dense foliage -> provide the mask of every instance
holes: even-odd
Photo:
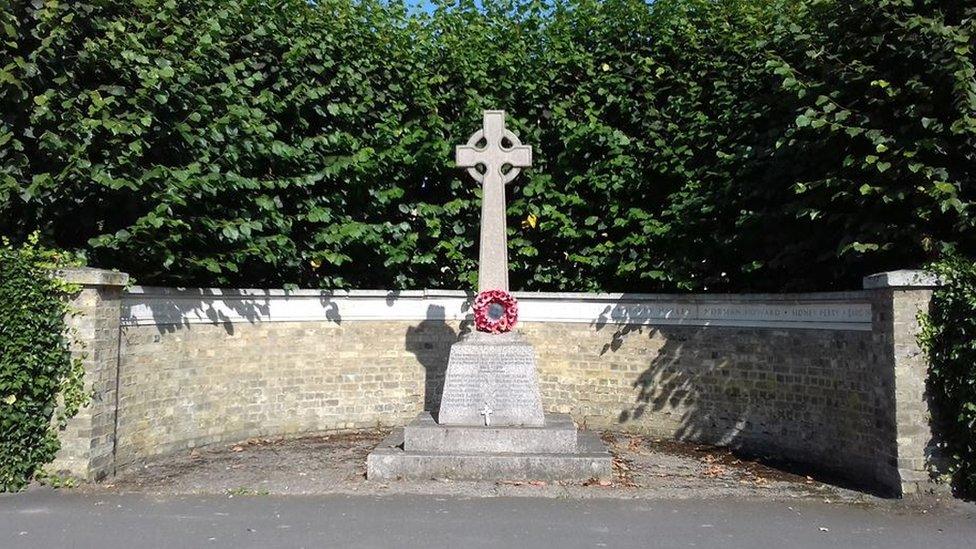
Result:
[[[93,264],[129,271],[143,283],[250,286],[373,287],[472,287],[475,276],[478,186],[452,165],[453,148],[479,126],[481,108],[505,108],[511,128],[536,149],[535,165],[508,188],[513,288],[561,290],[755,289],[854,288],[867,272],[921,265],[946,248],[976,255],[973,213],[976,103],[974,3],[931,0],[571,0],[535,1],[444,2],[430,15],[371,0],[100,0],[28,2],[14,0],[0,14],[0,232],[18,240],[38,229],[47,244],[86,252]]]
[[[62,254],[43,250],[36,246],[36,238],[29,238],[25,246],[14,247],[5,242],[0,243],[0,371],[0,492],[19,489],[41,472],[42,466],[53,460],[59,447],[57,432],[87,399],[83,387],[83,368],[79,358],[72,358],[64,319],[68,311],[67,296],[78,289],[54,277],[56,270],[71,264],[71,259]]]
[[[950,470],[961,493],[976,498],[976,263],[957,257],[952,257],[934,265],[933,269],[944,283],[935,293],[930,314],[922,316],[923,331],[921,341],[929,357],[929,391],[932,398],[942,440]]]

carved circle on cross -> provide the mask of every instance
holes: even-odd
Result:
[[[511,152],[514,148],[522,146],[522,144],[518,137],[511,131],[506,128],[503,131],[503,139],[497,146],[504,152]],[[485,139],[485,133],[483,128],[473,133],[466,144],[467,146],[477,150],[480,153],[486,152],[488,148],[491,144],[486,142],[485,147],[478,147],[478,143]],[[507,184],[520,174],[521,168],[519,167],[510,165],[510,171],[500,173],[503,184]],[[484,183],[484,174],[478,171],[477,166],[467,167],[467,171],[471,177],[480,183]],[[506,139],[512,145],[505,148],[504,143]],[[483,162],[478,164],[482,166],[486,166]]]

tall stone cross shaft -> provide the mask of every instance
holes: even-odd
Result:
[[[532,150],[530,146],[523,145],[513,133],[505,128],[505,112],[500,110],[483,111],[483,128],[472,134],[467,143],[456,147],[456,163],[458,167],[464,167],[473,178],[482,184],[482,200],[479,257],[479,292],[495,289],[508,290],[507,232],[505,186],[517,176],[522,168],[531,166]],[[484,167],[483,173],[477,169],[478,164]]]

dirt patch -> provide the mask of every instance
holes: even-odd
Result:
[[[356,486],[365,482],[365,462],[367,454],[382,440],[385,432],[378,430],[294,438],[256,438],[229,445],[216,445],[150,462],[124,472],[109,486],[124,491],[135,491],[168,494],[188,493],[266,494],[316,494],[355,491]]]
[[[812,477],[793,473],[767,465],[759,460],[741,457],[725,448],[626,434],[607,432],[601,435],[614,457],[614,485],[639,489],[643,491],[669,493],[681,489],[696,493],[706,493],[710,495],[739,495],[801,497],[848,499],[860,497],[860,494],[821,482]]]
[[[365,480],[365,458],[388,432],[380,430],[358,432],[287,439],[277,438],[252,439],[235,444],[202,448],[131,468],[109,483],[87,486],[82,490],[136,492],[165,495],[182,494],[224,494],[230,497],[270,495],[353,494],[373,495],[403,493],[480,497],[485,496],[509,496],[647,498],[761,497],[782,499],[813,498],[829,501],[875,501],[873,497],[827,484],[806,476],[791,473],[754,460],[744,459],[724,449],[626,434],[607,432],[602,435],[614,457],[614,476],[612,481],[559,482],[517,481],[486,482],[446,480],[380,482]]]

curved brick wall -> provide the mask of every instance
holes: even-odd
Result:
[[[642,431],[661,436],[728,445],[750,452],[803,462],[893,492],[908,491],[923,479],[923,452],[931,437],[925,424],[924,365],[913,346],[914,312],[926,305],[930,290],[886,288],[825,294],[710,296],[551,294],[519,294],[523,320],[519,328],[537,349],[545,408],[570,414],[585,427]],[[469,325],[466,294],[458,292],[353,292],[349,293],[189,290],[135,288],[123,294],[118,304],[121,321],[117,366],[118,390],[111,413],[115,413],[114,469],[122,470],[142,460],[203,445],[247,438],[406,423],[422,409],[436,409],[450,346]]]

